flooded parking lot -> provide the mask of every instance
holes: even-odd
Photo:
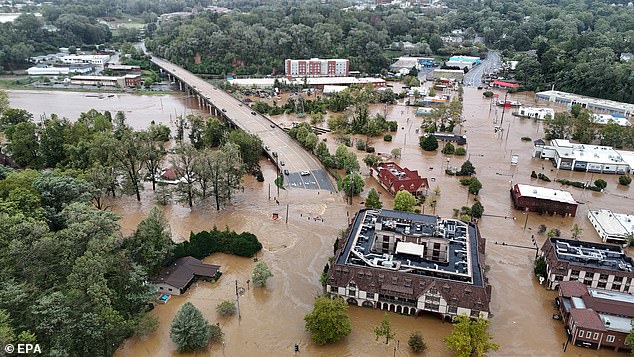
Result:
[[[382,318],[382,311],[350,307],[352,333],[341,342],[323,347],[313,345],[304,329],[303,317],[311,310],[314,297],[320,294],[319,276],[332,250],[334,239],[360,205],[363,198],[355,198],[354,205],[347,205],[340,195],[323,191],[290,189],[278,191],[274,184],[275,167],[264,159],[262,164],[266,182],[260,183],[250,177],[244,177],[245,192],[238,192],[232,204],[218,212],[210,205],[200,204],[191,209],[175,204],[163,207],[177,242],[187,239],[191,231],[207,230],[214,227],[253,232],[265,246],[257,258],[269,264],[274,275],[265,288],[249,288],[240,299],[241,317],[220,318],[215,311],[216,305],[223,300],[235,298],[235,281],[245,288],[255,261],[217,253],[207,258],[206,262],[221,265],[224,276],[215,284],[200,282],[188,290],[186,294],[157,307],[151,312],[161,321],[158,330],[147,338],[130,338],[117,352],[116,356],[291,356],[294,343],[299,343],[301,354],[313,356],[408,356],[407,337],[414,330],[421,330],[428,346],[427,356],[450,356],[442,340],[451,330],[451,325],[432,316],[417,317],[389,314],[396,333],[396,343],[387,345],[375,340],[373,330]],[[549,162],[531,159],[532,141],[521,141],[522,135],[536,140],[544,135],[541,123],[505,114],[504,127],[508,127],[508,137],[494,133],[496,108],[475,89],[465,87],[463,133],[468,136],[467,157],[445,156],[439,152],[424,152],[419,148],[417,131],[422,119],[414,115],[414,108],[401,105],[387,107],[388,120],[398,120],[399,128],[390,144],[377,137],[370,140],[378,152],[389,153],[393,148],[402,147],[402,157],[396,161],[402,166],[418,170],[421,175],[429,178],[431,188],[440,187],[435,214],[450,217],[454,208],[473,204],[475,198],[455,178],[444,174],[447,165],[459,167],[466,158],[472,160],[483,187],[479,197],[485,208],[485,215],[480,221],[481,234],[487,239],[486,257],[489,281],[493,288],[491,307],[491,331],[500,348],[493,356],[624,356],[609,350],[594,351],[572,346],[563,354],[562,343],[567,339],[561,322],[552,320],[554,292],[543,289],[531,275],[535,251],[531,241],[533,234],[540,246],[546,236],[536,234],[539,224],[560,229],[563,237],[570,237],[570,230],[575,222],[583,229],[582,240],[600,241],[586,217],[587,209],[606,208],[625,213],[634,213],[633,189],[617,185],[618,176],[555,170]],[[174,115],[198,110],[182,96],[152,96],[118,95],[117,102],[85,97],[85,93],[19,91],[9,93],[12,106],[31,110],[37,118],[40,109],[72,118],[94,107],[99,110],[125,110],[131,125],[140,128],[152,121],[168,123]],[[188,301],[196,305],[210,322],[220,324],[225,332],[224,344],[211,345],[207,351],[179,355],[169,337],[170,322],[180,306]],[[567,190],[580,202],[576,217],[544,216],[533,213],[525,214],[512,208],[509,189],[513,183],[525,183]],[[111,202],[114,211],[122,215],[120,222],[124,234],[130,234],[154,205],[154,198],[148,185],[140,203],[128,196]],[[605,194],[569,187],[563,188],[554,178],[584,181],[602,178],[609,183]],[[554,181],[549,183],[530,179],[532,170],[546,174]],[[385,207],[392,207],[388,192],[380,191]],[[508,98],[530,103],[530,96],[514,95]],[[509,160],[514,153],[520,156],[518,166],[512,166]],[[371,178],[367,178],[367,186],[380,188]],[[334,138],[328,136],[328,145],[334,152]],[[372,111],[384,111],[384,106],[373,106]],[[426,206],[425,213],[431,213],[433,208]],[[495,243],[511,243],[524,248]],[[72,105],[74,111],[61,111]]]

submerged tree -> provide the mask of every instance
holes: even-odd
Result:
[[[172,323],[170,331],[170,337],[176,345],[179,352],[189,352],[204,348],[209,344],[210,336],[210,325],[204,318],[201,312],[191,303],[187,301],[181,308],[176,315]]]

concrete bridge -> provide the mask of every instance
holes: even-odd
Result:
[[[319,161],[279,127],[269,119],[253,110],[247,105],[227,93],[179,66],[160,58],[152,57],[151,61],[157,66],[183,91],[197,100],[200,107],[211,115],[221,117],[234,126],[248,133],[257,135],[262,141],[264,151],[267,155],[283,174],[285,185],[291,187],[335,191],[331,179]]]

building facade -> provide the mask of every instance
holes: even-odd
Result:
[[[546,265],[546,286],[550,289],[556,289],[561,282],[570,281],[578,281],[590,287],[627,293],[634,293],[634,260],[625,254],[621,246],[558,238],[549,238],[543,244],[540,251],[540,256],[544,258]]]
[[[536,99],[541,100],[558,103],[570,108],[577,103],[583,108],[589,109],[596,114],[616,114],[628,118],[634,118],[634,104],[625,103],[583,96],[565,92],[550,90],[536,93]]]
[[[177,259],[168,266],[162,270],[160,274],[152,280],[158,292],[173,295],[179,295],[185,292],[196,279],[209,280],[217,280],[222,274],[220,271],[220,266],[216,265],[207,264],[191,256],[183,257]]]
[[[555,115],[554,109],[550,108],[542,108],[530,107],[520,106],[517,112],[514,112],[513,114],[520,117],[532,118],[538,120],[553,119]]]
[[[375,210],[363,209],[357,213],[348,229],[345,241],[341,242],[335,255],[335,259],[327,274],[326,289],[331,295],[340,296],[350,304],[412,315],[431,313],[443,318],[452,319],[461,313],[473,317],[488,318],[491,292],[484,270],[484,259],[485,241],[474,224],[451,219],[444,219],[434,216],[387,210]]]
[[[290,78],[305,77],[345,77],[349,75],[349,60],[345,59],[325,59],[313,58],[309,60],[298,60],[286,59],[285,64],[285,70],[286,76]]]
[[[384,163],[380,163],[372,167],[370,172],[372,176],[376,178],[380,185],[393,195],[395,195],[398,191],[403,190],[407,191],[416,196],[424,195],[428,190],[428,180],[419,176],[416,170],[413,171],[406,168],[402,168],[394,162],[388,162]]]
[[[128,74],[123,76],[74,76],[70,78],[70,83],[76,85],[104,86],[121,87],[121,88],[128,87],[134,87],[142,82],[141,76],[139,75]]]
[[[534,146],[533,157],[550,160],[557,169],[598,173],[617,174],[622,175],[632,171],[633,152],[619,151],[607,146],[592,145],[572,143],[568,140],[562,139],[553,139],[549,145],[542,144]]]
[[[89,64],[98,66],[102,67],[110,60],[111,56],[109,55],[67,55],[59,58],[63,63],[70,64]]]
[[[588,218],[602,240],[604,242],[626,245],[628,238],[634,234],[634,215],[613,213],[612,211],[605,209],[601,209],[597,210],[588,210]]]
[[[522,184],[515,184],[510,191],[513,202],[516,209],[520,209],[526,211],[544,213],[560,214],[564,216],[576,216],[577,203],[569,192],[541,187]]]
[[[560,282],[558,296],[556,300],[570,342],[575,345],[598,350],[602,347],[612,348],[616,351],[631,349],[625,344],[626,338],[632,328],[632,317],[634,317],[634,298],[631,294],[627,294],[590,288],[577,281]]]

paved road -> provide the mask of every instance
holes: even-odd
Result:
[[[500,54],[495,51],[489,51],[486,59],[482,60],[481,64],[474,67],[465,75],[463,82],[465,86],[469,86],[476,87],[482,85],[482,79],[485,73],[490,72],[495,69],[501,66],[500,58]]]
[[[258,113],[252,114],[252,109],[227,93],[175,64],[153,56],[152,62],[187,84],[202,96],[208,99],[213,105],[222,110],[222,114],[243,130],[251,134],[255,134],[262,140],[264,147],[268,147],[269,157],[273,152],[277,153],[277,164],[280,169],[289,171],[293,178],[291,187],[295,187],[333,191],[335,190],[327,173],[319,161],[305,150],[278,126],[272,123],[269,119]],[[304,171],[309,171],[310,175],[303,176],[298,173]],[[288,179],[284,183],[290,183]]]

